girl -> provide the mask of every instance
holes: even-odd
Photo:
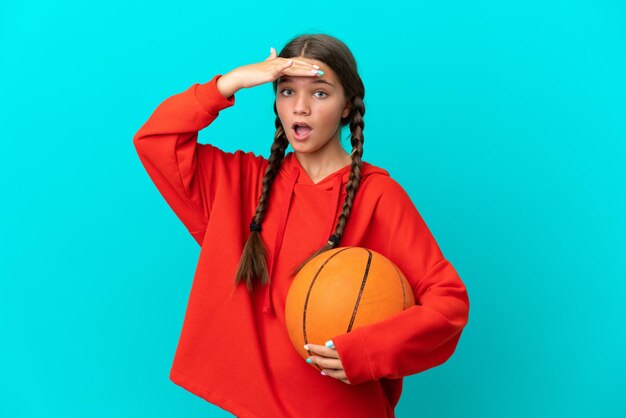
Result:
[[[364,87],[353,56],[344,43],[326,34],[296,36],[277,55],[274,49],[264,61],[243,66],[165,99],[133,138],[135,148],[152,181],[201,248],[181,334],[169,377],[174,383],[240,417],[393,417],[401,393],[403,377],[440,365],[453,354],[468,318],[469,302],[465,287],[451,263],[447,261],[407,193],[385,170],[363,161]],[[413,288],[416,305],[382,322],[355,328],[328,341],[305,345],[321,374],[302,360],[289,339],[284,318],[285,299],[294,273],[314,255],[339,246],[363,246],[385,255],[399,267]],[[275,98],[276,129],[269,159],[239,150],[231,154],[209,144],[198,144],[198,131],[213,123],[220,111],[234,105],[236,91],[272,82]],[[350,125],[352,151],[348,154],[340,142],[341,127]],[[255,135],[246,130],[244,118],[238,135]],[[289,144],[294,150],[284,155]]]

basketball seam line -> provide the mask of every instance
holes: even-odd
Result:
[[[327,263],[333,258],[340,253],[352,247],[347,247],[336,252],[329,257],[324,262],[319,268],[314,277],[307,291],[307,295],[305,299],[305,302],[303,310],[303,323],[302,321],[303,329],[302,327],[303,333],[303,338],[306,345],[308,343],[306,333],[306,316],[308,304],[309,297],[315,282],[318,276]],[[322,370],[316,363],[315,367]],[[307,350],[310,356],[310,350]]]
[[[359,307],[360,300],[364,291],[365,285],[367,281],[369,270],[371,263],[372,255],[371,251],[366,249],[368,254],[368,258],[360,289],[355,303],[354,308],[347,332],[351,332],[355,318],[358,311]]]

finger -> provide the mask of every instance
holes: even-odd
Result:
[[[282,70],[282,74],[294,77],[318,77],[322,75],[317,72],[320,71],[315,69],[309,68],[299,68],[289,67]]]
[[[349,384],[349,382],[345,373],[343,370],[323,369],[322,371],[326,376],[336,378],[334,379],[340,380],[344,382]]]
[[[294,62],[294,64],[305,67],[319,69],[320,67],[316,64],[311,62],[296,58],[285,58],[281,57],[282,60],[289,60]]]
[[[293,66],[294,64],[293,60],[287,60],[279,64],[279,68],[285,69],[286,68]]]
[[[283,73],[287,75],[296,77],[301,76],[310,76],[314,77],[318,75],[319,70],[316,69],[307,64],[301,64],[293,61],[291,65],[286,65],[279,67]]]
[[[323,71],[313,67],[307,63],[299,63],[294,60],[294,64],[289,69],[292,73],[288,75],[299,76],[315,76],[321,71],[319,75],[323,75]]]
[[[285,70],[285,74],[297,77],[300,76],[311,76],[315,77],[319,76],[324,75],[324,71],[317,68],[313,68],[310,64],[301,64],[294,61],[294,65]]]
[[[320,67],[316,64],[305,61],[298,59],[290,58],[278,57],[276,51],[272,46],[270,49],[270,55],[264,60],[267,61],[278,59],[276,60],[280,63],[283,63],[292,62],[299,65],[319,69]]]
[[[321,68],[316,64],[308,61],[298,60],[294,60],[298,63],[307,66],[312,67],[316,69],[317,69]]]
[[[334,369],[342,369],[343,367],[340,361],[341,360],[329,358],[317,356],[312,356],[308,358],[310,358],[312,363],[317,365],[323,368]]]
[[[308,344],[306,345],[305,345],[305,349],[325,357],[336,358],[338,359],[339,357],[338,353],[336,349],[332,349],[325,346],[318,345],[314,344]],[[310,347],[307,349],[306,347]]]
[[[300,57],[291,57],[289,58],[282,58],[284,59],[288,59],[294,61],[294,63],[305,66],[312,67],[317,69],[321,68],[316,64]]]

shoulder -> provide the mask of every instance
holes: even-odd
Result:
[[[363,161],[362,180],[359,188],[363,187],[371,197],[388,202],[410,202],[411,200],[407,192],[401,184],[389,174],[388,170]]]
[[[357,192],[363,194],[359,200],[365,203],[364,207],[367,207],[373,222],[379,223],[388,227],[402,228],[411,225],[425,223],[413,200],[405,188],[385,170],[374,166],[369,168],[370,174],[365,177]]]
[[[250,151],[239,150],[231,151],[226,151],[216,146],[209,143],[199,144],[199,152],[204,159],[215,162],[220,162],[228,166],[237,165],[241,166],[258,167],[266,166],[268,162],[262,155],[258,155]]]

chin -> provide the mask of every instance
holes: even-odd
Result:
[[[306,150],[311,146],[307,143],[302,143],[294,139],[292,139],[288,138],[288,142],[291,147],[295,150],[299,151],[300,152],[306,152]]]
[[[293,151],[298,153],[299,154],[312,154],[316,152],[318,150],[316,149],[310,149],[312,148],[306,146],[302,146],[302,144],[294,144],[296,145],[295,148],[292,144],[292,147]]]

